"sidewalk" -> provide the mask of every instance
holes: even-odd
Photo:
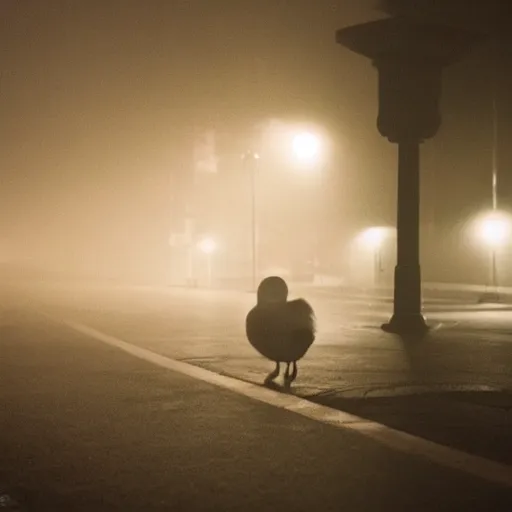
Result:
[[[0,268],[0,275],[3,286],[18,286],[22,284],[27,290],[33,287],[50,286],[58,288],[73,287],[91,290],[96,289],[130,289],[142,291],[190,290],[186,285],[174,286],[162,279],[161,283],[151,282],[131,282],[118,279],[98,279],[55,273],[49,273],[37,268],[26,268],[5,266]],[[486,285],[472,285],[460,283],[447,283],[423,282],[422,287],[424,300],[458,300],[478,302],[484,296],[490,292],[497,292],[500,301],[504,303],[512,303],[512,287],[500,287],[496,290],[492,290]],[[320,293],[326,291],[345,294],[373,297],[389,300],[393,297],[393,289],[391,285],[377,287],[369,286],[352,286],[337,276],[321,275],[316,275],[312,282],[299,282],[289,279],[289,285],[296,290],[312,291],[316,290]],[[214,288],[219,290],[242,293],[253,293],[251,279],[249,278],[214,283]],[[491,295],[488,298],[491,303],[496,298]],[[207,288],[193,288],[197,290],[204,290]]]
[[[481,341],[472,346],[465,340],[433,335],[430,340],[404,342],[379,332],[361,330],[350,334],[351,339],[341,345],[316,344],[299,364],[299,375],[292,387],[292,393],[308,400],[366,418],[429,440],[510,465],[512,470],[512,374],[512,343],[498,348]],[[273,368],[272,363],[246,351],[230,355],[222,350],[206,352],[197,348],[195,356],[183,358],[188,362],[222,374],[253,383],[261,383],[266,374]],[[278,378],[276,390],[283,385]]]
[[[474,300],[477,301],[487,294],[498,295],[504,301],[512,301],[512,287],[502,287],[492,288],[486,285],[480,285],[457,283],[422,282],[422,291],[425,298],[433,298],[437,297],[441,298]],[[362,293],[385,297],[393,297],[393,289],[392,285],[377,286],[353,286],[342,282],[333,278],[327,279],[320,278],[311,283],[295,283],[296,285],[306,289],[329,290],[335,290],[345,293]]]

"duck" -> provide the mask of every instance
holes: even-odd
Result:
[[[288,301],[288,286],[284,279],[278,276],[270,276],[262,280],[257,289],[257,304],[249,312],[246,317],[246,335],[249,342],[261,355],[275,363],[275,369],[265,377],[264,385],[269,385],[279,376],[281,363],[287,364],[284,374],[285,387],[289,387],[296,378],[298,373],[297,362],[304,357],[316,338],[316,319],[314,311],[310,304],[304,299],[300,298]]]

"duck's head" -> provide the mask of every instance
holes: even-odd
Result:
[[[275,276],[271,276],[264,279],[260,284],[257,291],[257,299],[258,305],[267,305],[286,302],[288,295],[288,287],[285,281],[281,277]]]

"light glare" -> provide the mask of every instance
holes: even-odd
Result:
[[[320,151],[321,142],[318,136],[310,132],[304,132],[296,135],[293,140],[293,151],[295,155],[300,161],[309,162],[318,158]]]
[[[484,243],[490,247],[495,248],[504,245],[509,237],[511,229],[511,220],[507,215],[501,212],[492,212],[481,218],[478,227],[478,231],[480,236]]]
[[[377,249],[381,247],[384,241],[388,235],[389,229],[384,227],[372,227],[365,230],[362,234],[361,238],[365,246],[371,249]]]
[[[210,237],[205,237],[198,243],[198,247],[203,253],[207,254],[211,254],[215,252],[217,248],[217,245],[214,239]]]

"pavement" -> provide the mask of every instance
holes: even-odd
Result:
[[[5,293],[0,317],[2,358],[0,395],[9,413],[1,438],[0,484],[28,510],[265,510],[284,505],[291,510],[341,510],[512,510],[512,490],[409,454],[398,452],[346,428],[341,430],[246,397],[144,362],[48,319],[63,320],[93,329],[151,353],[259,386],[271,365],[254,353],[244,338],[243,320],[255,297],[249,293],[95,287],[83,288],[42,286]],[[381,332],[377,327],[390,313],[391,304],[385,297],[313,295],[310,299],[319,316],[319,337],[302,363],[293,395],[336,409],[446,447],[509,467],[512,463],[511,425],[512,377],[511,313],[506,305],[487,306],[432,300],[425,305],[434,328],[425,340],[404,340]]]

